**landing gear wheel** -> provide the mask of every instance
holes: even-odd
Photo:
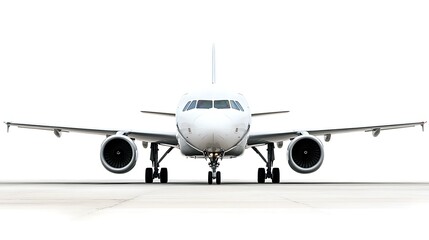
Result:
[[[160,175],[160,182],[163,183],[167,183],[168,181],[168,172],[167,168],[161,168]]]
[[[208,172],[208,184],[210,184],[210,186],[213,182],[213,174],[210,170],[210,172]]]
[[[152,168],[146,168],[145,175],[145,182],[148,183],[153,183],[153,172]]]
[[[280,172],[279,168],[273,168],[272,179],[272,183],[280,183]]]
[[[258,183],[265,183],[265,169],[263,168],[258,168]]]
[[[216,172],[216,184],[219,184],[217,185],[221,184],[221,172],[217,171],[219,172]]]

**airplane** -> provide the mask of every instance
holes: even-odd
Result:
[[[280,169],[273,167],[275,144],[280,149],[285,141],[290,141],[287,149],[288,163],[294,171],[305,174],[317,171],[322,165],[324,158],[324,146],[318,137],[322,136],[325,142],[329,142],[333,134],[356,132],[371,132],[374,137],[378,136],[381,131],[419,126],[424,130],[425,121],[393,124],[331,129],[304,129],[297,131],[289,131],[258,133],[252,132],[251,126],[252,118],[270,115],[289,113],[286,111],[252,113],[245,97],[241,94],[228,91],[216,85],[215,72],[215,50],[213,45],[212,50],[212,84],[207,88],[185,94],[179,102],[175,113],[151,111],[141,111],[142,113],[175,117],[177,132],[173,133],[138,131],[115,129],[81,128],[12,122],[5,122],[8,133],[11,126],[22,128],[53,131],[56,137],[61,137],[62,133],[71,132],[105,135],[106,139],[102,143],[100,151],[101,164],[110,172],[119,174],[126,173],[133,169],[137,160],[137,150],[136,141],[141,141],[144,148],[150,147],[150,159],[153,166],[145,169],[145,183],[153,183],[154,179],[159,179],[161,183],[168,183],[168,168],[160,168],[160,164],[173,149],[179,149],[185,157],[206,159],[211,169],[208,173],[208,184],[221,184],[221,172],[217,170],[221,160],[241,156],[247,148],[254,150],[266,164],[266,168],[258,168],[257,175],[257,183],[265,183],[266,179],[271,179],[272,183],[280,183]],[[256,147],[267,145],[266,158]],[[159,146],[169,147],[165,153],[159,158]]]

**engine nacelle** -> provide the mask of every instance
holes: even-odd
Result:
[[[131,170],[135,166],[137,159],[137,147],[132,139],[126,136],[122,135],[113,135],[104,140],[101,146],[100,155],[101,161],[104,167],[109,171],[113,173],[125,173]]]
[[[322,164],[324,156],[324,148],[320,140],[314,136],[310,135],[302,135],[292,140],[288,147],[288,154],[289,164],[291,168],[295,171],[299,173],[311,173],[319,169]]]

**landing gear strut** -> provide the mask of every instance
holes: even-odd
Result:
[[[148,183],[153,183],[153,179],[157,178],[160,179],[161,184],[162,183],[167,183],[168,181],[168,172],[167,168],[161,168],[159,171],[159,166],[163,159],[172,151],[173,147],[170,147],[164,154],[161,158],[162,159],[158,159],[158,152],[159,150],[158,145],[160,144],[155,143],[151,143],[150,147],[151,149],[150,155],[150,159],[152,162],[152,168],[146,168],[145,175],[145,182]]]
[[[210,153],[204,152],[204,156],[209,160],[209,167],[213,170],[208,172],[208,184],[213,184],[213,181],[215,178],[216,184],[221,184],[221,172],[216,170],[220,166],[219,159],[220,161],[223,157],[223,153]]]
[[[269,159],[265,159],[265,158],[256,147],[252,147],[252,148],[262,159],[266,164],[266,170],[263,168],[259,168],[258,171],[258,183],[265,183],[265,179],[267,179],[271,178],[273,183],[280,183],[280,172],[279,168],[272,168],[274,159],[275,161],[274,150],[274,143],[268,143],[267,146],[267,158]]]

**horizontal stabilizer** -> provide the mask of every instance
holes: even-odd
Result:
[[[274,112],[268,112],[254,113],[250,115],[253,117],[260,116],[269,115],[280,114],[284,113],[288,113],[291,111],[276,111]]]
[[[141,111],[141,113],[153,114],[158,115],[168,116],[175,117],[175,113],[160,112],[152,111]]]

